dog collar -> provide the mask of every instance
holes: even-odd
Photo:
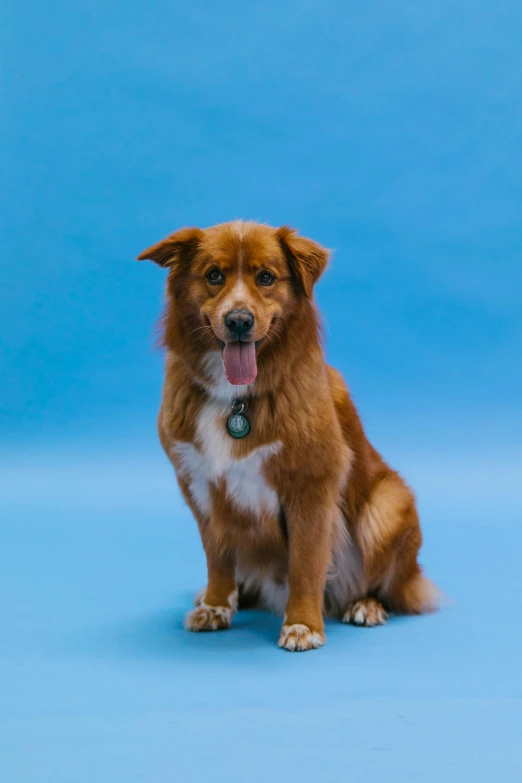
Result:
[[[238,439],[245,437],[250,431],[250,424],[247,418],[243,415],[246,411],[248,407],[246,401],[237,398],[231,405],[232,415],[228,418],[227,425],[228,432],[231,437]]]

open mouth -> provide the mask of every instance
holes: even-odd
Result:
[[[227,379],[232,385],[248,385],[254,382],[257,376],[257,350],[262,341],[248,341],[236,340],[224,342],[216,336],[216,339],[222,351],[223,362]]]

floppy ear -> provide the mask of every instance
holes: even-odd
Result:
[[[312,299],[313,287],[323,272],[327,264],[330,252],[314,241],[298,235],[296,231],[288,226],[277,229],[277,236],[289,263],[307,297]]]
[[[137,260],[151,260],[163,267],[174,267],[186,260],[190,260],[193,256],[197,249],[203,233],[201,229],[197,228],[182,228],[175,232],[156,244],[143,251],[137,258]]]

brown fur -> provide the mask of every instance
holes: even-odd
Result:
[[[435,607],[436,591],[423,575],[417,561],[421,535],[413,493],[369,443],[341,374],[325,364],[317,314],[312,298],[314,285],[326,266],[328,254],[321,246],[286,227],[279,229],[253,223],[230,223],[206,229],[182,229],[139,255],[169,269],[163,339],[167,349],[165,385],[158,426],[162,445],[176,468],[181,489],[198,523],[208,565],[208,585],[201,603],[187,621],[192,631],[228,627],[239,591],[239,607],[261,602],[266,578],[275,586],[287,584],[289,592],[280,644],[288,649],[309,649],[324,643],[324,610],[356,624],[374,625],[384,621],[387,612],[421,613]],[[262,480],[277,494],[279,514],[264,508],[247,509],[232,499],[223,478],[208,482],[210,510],[200,508],[174,444],[193,444],[198,455],[204,447],[196,429],[199,415],[217,394],[204,359],[219,350],[216,338],[225,341],[223,314],[230,306],[248,307],[255,315],[255,341],[261,340],[257,355],[258,375],[246,394],[251,432],[245,439],[233,440],[226,431],[227,409],[216,408],[215,422],[235,460],[243,460],[261,447],[280,442],[280,451],[267,454],[261,467]],[[261,287],[255,280],[260,270],[267,270],[277,277],[273,286]],[[224,284],[212,287],[205,277],[215,267],[225,275]],[[339,568],[354,571],[345,586]]]

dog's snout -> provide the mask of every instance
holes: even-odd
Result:
[[[254,325],[254,317],[253,313],[245,309],[232,309],[225,316],[225,325],[228,332],[232,339],[248,339]]]

